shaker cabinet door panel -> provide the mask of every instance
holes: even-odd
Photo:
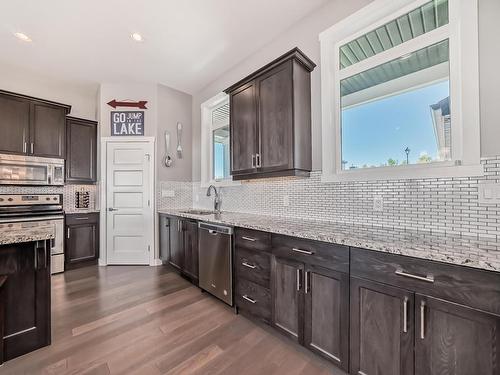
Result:
[[[66,110],[63,108],[48,104],[36,102],[32,104],[29,153],[39,156],[58,158],[65,158],[65,132]]]
[[[195,221],[183,220],[184,234],[184,265],[183,270],[186,274],[192,278],[198,279],[199,273],[199,266],[198,243],[198,223]]]
[[[289,169],[293,168],[293,104],[291,61],[276,68],[257,80],[258,100],[258,111],[260,142],[259,159],[259,166],[262,172],[277,170]]]
[[[414,294],[406,290],[351,277],[351,372],[355,374],[376,375],[413,375],[414,343],[413,311]]]
[[[302,342],[302,330],[303,302],[301,290],[303,286],[304,264],[285,259],[274,257],[272,261],[272,325],[285,334],[298,342]]]
[[[304,340],[305,346],[333,362],[346,371],[348,367],[349,321],[349,275],[317,267],[306,266],[305,281],[304,287],[305,297]]]
[[[96,154],[97,132],[97,122],[72,118],[68,118],[66,125],[66,183],[96,183]]]
[[[30,104],[28,100],[4,94],[0,94],[0,152],[19,154],[24,154],[28,151],[29,134],[30,112]]]
[[[255,86],[253,82],[244,86],[231,94],[230,102],[230,106],[231,156],[231,168],[232,174],[245,173],[251,172],[255,169],[256,157],[256,144],[258,135],[257,130],[257,117],[255,101]]]
[[[492,315],[452,303],[424,296],[417,295],[415,304],[416,328],[415,352],[416,356],[415,368],[416,375],[439,375],[443,374],[464,375],[500,375],[500,317]]]

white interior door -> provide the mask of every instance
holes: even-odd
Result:
[[[154,219],[151,188],[153,184],[153,167],[152,158],[154,154],[154,146],[152,142],[143,141],[131,142],[107,142],[106,167],[106,256],[108,264],[126,264],[137,265],[150,263],[150,252],[153,248],[154,234],[153,223]]]

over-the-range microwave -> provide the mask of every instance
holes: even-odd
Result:
[[[42,185],[47,186],[64,185],[64,159],[38,157],[32,156],[0,154],[0,185]]]

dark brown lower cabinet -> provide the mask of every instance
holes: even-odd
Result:
[[[198,239],[198,222],[194,220],[186,219],[173,216],[160,215],[160,235],[161,253],[167,257],[169,264],[177,269],[186,276],[196,283],[198,282],[199,272]]]
[[[304,322],[304,346],[333,362],[345,370],[348,370],[349,342],[349,303],[349,278],[347,274],[307,264],[305,271],[304,291],[305,295]]]
[[[414,335],[413,316],[414,294],[404,289],[389,286],[379,283],[351,277],[351,316],[350,325],[351,329],[350,358],[352,374],[379,375],[413,375],[413,343]]]
[[[84,266],[96,264],[99,256],[99,213],[90,213],[88,214],[66,214],[66,233],[65,256],[65,269],[71,269],[78,268]]]
[[[50,245],[49,241],[32,242],[0,246],[0,275],[8,276],[2,288],[5,309],[3,342],[3,360],[9,360],[40,348],[49,345],[51,340],[51,327],[50,323],[51,311],[50,272]]]
[[[183,246],[184,250],[184,263],[183,272],[188,275],[192,279],[197,281],[199,276],[199,266],[198,243],[198,225],[197,221],[183,220],[182,226],[184,242]]]
[[[443,374],[464,375],[496,375],[500,374],[500,317],[453,303],[417,294],[415,306],[416,310],[415,371],[415,375],[439,375]]]
[[[271,274],[272,276],[271,286],[272,294],[272,325],[286,335],[298,342],[302,342],[303,330],[303,309],[304,305],[303,301],[302,284],[304,269],[303,263],[278,257],[273,257]]]
[[[274,256],[272,262],[271,282],[272,298],[272,325],[286,335],[318,354],[331,361],[344,370],[348,371],[349,341],[349,278],[348,274],[309,264]]]

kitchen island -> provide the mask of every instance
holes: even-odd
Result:
[[[0,276],[4,281],[1,291],[2,303],[4,307],[2,345],[3,362],[51,344],[51,318],[50,269],[50,246],[55,237],[55,229],[53,225],[35,225],[28,223],[6,223],[0,225]]]

